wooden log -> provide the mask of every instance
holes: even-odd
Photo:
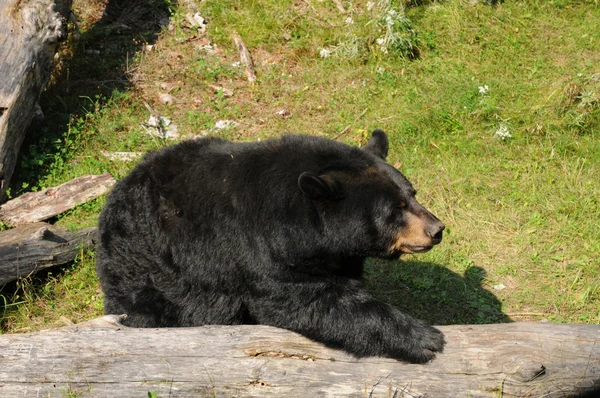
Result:
[[[235,32],[231,35],[233,40],[238,49],[240,56],[240,61],[245,67],[246,74],[247,78],[250,83],[254,82],[256,79],[256,73],[255,69],[250,53],[247,48],[245,44],[237,32]]]
[[[326,348],[292,332],[267,326],[208,326],[192,328],[134,329],[118,325],[116,316],[107,316],[82,325],[26,334],[0,335],[0,396],[65,396],[59,394],[100,397],[144,397],[155,391],[159,397],[349,397],[568,397],[584,391],[600,381],[600,326],[539,323],[521,323],[469,326],[441,326],[447,340],[446,352],[427,365],[413,365],[382,358],[366,358],[358,360],[340,351]]]
[[[115,184],[115,180],[108,172],[101,175],[85,175],[58,186],[40,191],[27,193],[9,201],[0,207],[0,220],[11,225],[18,225],[46,220],[89,200],[99,197],[108,191],[111,186]]]
[[[97,228],[93,227],[71,232],[63,228],[43,223],[32,223],[0,233],[0,287],[7,283],[26,276],[38,271],[52,266],[65,264],[74,260],[82,248],[92,248],[97,240]]]
[[[0,0],[0,201],[2,200],[13,173],[18,154],[26,132],[34,115],[39,95],[49,79],[53,64],[53,59],[58,42],[66,37],[65,28],[65,21],[71,5],[71,0]]]

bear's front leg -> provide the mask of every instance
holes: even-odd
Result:
[[[360,281],[344,278],[313,278],[304,276],[301,280],[286,281],[276,280],[263,281],[253,289],[248,305],[252,316],[259,323],[287,329],[301,334],[332,348],[342,349],[358,357],[382,356],[415,363],[425,363],[434,358],[436,353],[442,352],[445,342],[441,332],[422,321],[415,319],[391,306],[375,299],[364,290]]]

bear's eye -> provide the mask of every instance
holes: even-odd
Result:
[[[406,202],[402,201],[401,201],[394,206],[393,211],[395,213],[401,213],[405,210],[406,206]]]

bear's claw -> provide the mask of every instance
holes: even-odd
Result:
[[[425,326],[425,330],[421,330],[417,335],[417,342],[411,351],[409,360],[414,363],[425,363],[435,358],[436,354],[443,352],[445,341],[443,333],[434,327],[429,326]]]

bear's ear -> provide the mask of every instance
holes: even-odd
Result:
[[[298,185],[301,191],[308,197],[313,200],[320,201],[342,199],[342,190],[338,183],[332,178],[326,175],[318,176],[308,172],[303,172],[298,179]]]
[[[384,160],[386,159],[388,153],[389,147],[389,142],[387,136],[385,132],[379,129],[373,131],[372,135],[368,143],[363,149],[368,152]]]

